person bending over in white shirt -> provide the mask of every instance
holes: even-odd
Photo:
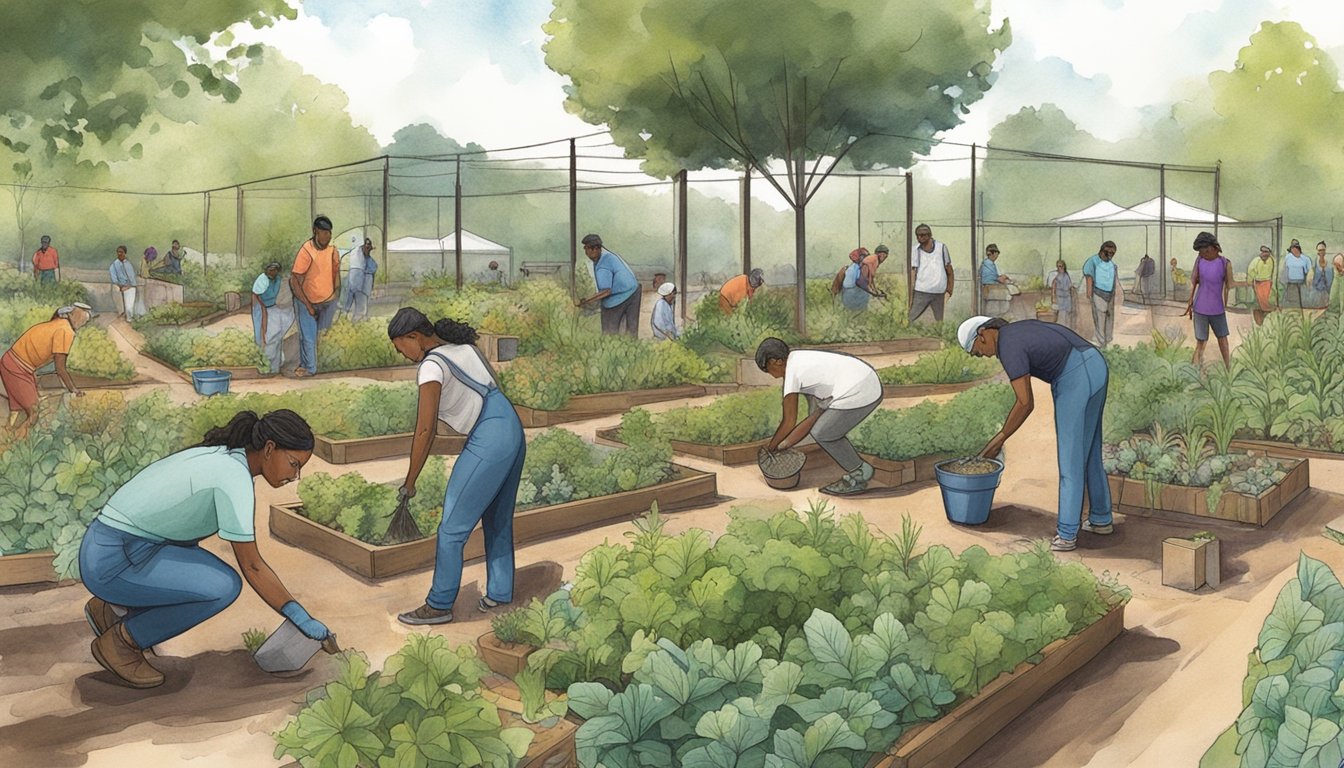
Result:
[[[816,350],[791,350],[784,341],[772,337],[761,341],[755,357],[758,368],[774,377],[783,379],[783,410],[781,422],[768,446],[768,450],[773,451],[792,446],[809,434],[847,473],[838,480],[820,489],[824,494],[847,495],[865,491],[874,473],[873,467],[862,459],[846,436],[881,403],[882,386],[874,369],[863,360],[846,354]],[[809,414],[802,422],[797,422],[799,395],[807,396]]]

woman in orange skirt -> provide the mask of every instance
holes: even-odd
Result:
[[[25,432],[36,416],[38,400],[38,388],[35,371],[53,361],[57,374],[67,390],[78,396],[84,395],[73,383],[66,368],[66,359],[73,344],[75,332],[91,319],[91,308],[85,304],[77,303],[57,310],[50,320],[36,325],[24,332],[0,358],[0,383],[3,383],[11,414],[22,411],[26,418],[16,426],[20,433]]]

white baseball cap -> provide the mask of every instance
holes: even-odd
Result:
[[[665,297],[675,292],[676,290],[675,284],[671,282],[664,282],[658,287],[657,292],[659,295]]]
[[[978,331],[982,325],[992,319],[990,316],[975,316],[966,320],[959,326],[957,334],[959,342],[964,350],[968,353],[972,351],[972,347]]]

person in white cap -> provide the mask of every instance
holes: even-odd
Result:
[[[680,337],[676,324],[674,306],[677,294],[676,287],[673,282],[664,282],[656,289],[660,299],[654,303],[651,318],[651,324],[653,337],[658,340],[674,340]]]
[[[1010,323],[1002,319],[976,315],[961,324],[957,333],[961,347],[974,356],[998,357],[1017,397],[1003,427],[979,454],[984,457],[996,457],[1005,443],[1023,424],[1034,408],[1031,377],[1050,383],[1055,415],[1059,482],[1057,534],[1051,544],[1052,551],[1074,551],[1079,529],[1104,536],[1113,532],[1112,503],[1107,476],[1102,461],[1102,422],[1109,376],[1107,363],[1099,350],[1068,328],[1031,319]],[[1081,524],[1084,488],[1089,500],[1088,521]]]
[[[50,363],[54,363],[56,372],[66,390],[78,397],[84,394],[74,383],[66,369],[66,361],[75,340],[76,332],[91,320],[92,311],[89,305],[80,302],[57,309],[49,320],[28,328],[0,358],[0,382],[3,386],[3,395],[8,404],[11,422],[21,412],[24,416],[23,421],[14,425],[14,429],[22,436],[35,421],[39,399],[39,390],[35,371]]]

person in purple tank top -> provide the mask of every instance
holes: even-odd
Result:
[[[1191,295],[1184,315],[1193,316],[1196,344],[1192,363],[1197,367],[1201,366],[1205,344],[1212,327],[1225,366],[1230,368],[1230,352],[1227,338],[1229,333],[1226,308],[1231,279],[1230,263],[1221,254],[1221,247],[1214,235],[1208,232],[1200,232],[1194,240],[1193,248],[1199,255],[1191,272]]]

